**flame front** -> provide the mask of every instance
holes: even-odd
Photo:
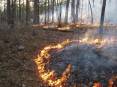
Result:
[[[46,68],[47,64],[49,64],[51,57],[51,55],[49,53],[50,50],[55,49],[61,49],[63,48],[70,43],[73,42],[77,41],[82,44],[82,43],[91,44],[97,45],[98,44],[102,46],[102,45],[106,43],[106,40],[94,39],[95,40],[90,39],[87,37],[85,38],[84,38],[80,40],[71,40],[73,41],[67,40],[59,44],[53,46],[51,45],[47,46],[42,50],[41,50],[40,54],[38,54],[35,60],[34,60],[38,68],[39,77],[41,78],[43,82],[48,84],[49,86],[60,87],[64,87],[65,82],[67,81],[70,75],[72,69],[72,65],[70,63],[67,67],[66,70],[65,70],[60,78],[57,78],[56,74],[54,70],[50,70]],[[95,86],[93,87],[97,87],[99,86]]]
[[[54,46],[48,46],[43,49],[39,55],[38,53],[36,60],[35,58],[35,63],[36,63],[38,67],[38,71],[39,75],[43,81],[49,85],[50,86],[62,87],[62,86],[67,80],[69,78],[72,66],[72,65],[69,64],[64,72],[63,71],[62,77],[57,79],[56,74],[53,70],[51,72],[48,68],[48,71],[45,66],[46,66],[47,62],[49,62],[51,55],[50,57],[49,51],[53,49],[60,49],[65,48],[63,47],[69,43],[71,41],[67,40],[65,41],[60,44],[58,44]],[[48,60],[46,62],[43,60]]]

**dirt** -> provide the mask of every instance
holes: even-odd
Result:
[[[41,80],[38,78],[37,69],[37,68],[34,62],[33,61],[34,57],[37,53],[38,52],[45,46],[49,45],[50,44],[55,44],[64,40],[68,38],[70,38],[69,39],[73,37],[73,32],[69,32],[53,31],[46,30],[40,29],[36,29],[35,32],[37,33],[33,34],[33,29],[30,27],[23,27],[21,28],[17,28],[9,30],[9,29],[4,28],[0,29],[0,87],[44,87]]]
[[[49,86],[45,85],[39,77],[37,70],[37,67],[33,60],[34,60],[35,57],[37,53],[38,53],[46,46],[52,44],[56,44],[63,41],[67,39],[78,39],[79,35],[87,31],[83,29],[79,31],[79,30],[75,32],[57,31],[56,30],[40,29],[36,28],[36,29],[29,27],[25,27],[19,28],[17,27],[13,29],[7,29],[6,27],[1,29],[0,30],[0,87],[47,87]],[[65,63],[58,64],[62,66],[65,65],[63,64]],[[74,82],[76,80],[73,80],[74,76],[73,79],[71,76],[71,78]],[[65,67],[62,67],[64,68],[60,70],[64,70]],[[76,84],[73,82],[74,86]],[[70,87],[70,85],[66,86],[69,87]],[[84,87],[86,86],[82,86],[80,87]],[[76,56],[78,56],[77,53]],[[91,54],[94,55],[96,54]],[[61,61],[60,59],[59,61]],[[74,67],[75,69],[75,66]],[[71,84],[72,86],[72,83]]]
[[[88,82],[89,84],[89,86],[92,87],[94,81],[96,80],[100,82],[103,86],[103,87],[107,87],[109,79],[111,79],[114,74],[117,74],[117,61],[113,59],[112,58],[112,57],[103,55],[103,52],[101,52],[106,50],[102,50],[104,46],[101,48],[99,48],[94,45],[92,45],[84,43],[79,43],[73,42],[67,46],[63,49],[58,52],[57,52],[50,54],[55,56],[52,56],[52,60],[53,58],[51,65],[52,69],[53,69],[58,73],[56,74],[61,74],[65,69],[68,64],[71,64],[72,66],[72,72],[70,78],[69,77],[68,82],[69,84],[73,83],[76,84],[82,82],[83,85],[87,85]],[[114,51],[117,51],[117,49],[115,50],[114,48]],[[110,49],[105,49],[108,50]],[[80,86],[83,87],[85,86]],[[107,55],[107,53],[105,54]],[[60,60],[62,61],[59,61]]]

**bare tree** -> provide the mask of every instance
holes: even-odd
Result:
[[[19,0],[19,20],[21,23],[21,0]]]
[[[60,2],[59,5],[59,11],[58,22],[58,26],[61,27],[61,24],[62,20],[61,22],[62,18],[61,19],[62,15],[62,2]]]
[[[102,34],[103,32],[103,27],[105,14],[106,2],[106,0],[103,0],[102,8],[101,13],[100,24],[99,33]]]
[[[34,0],[34,19],[33,23],[36,24],[40,23],[39,22],[39,0]]]
[[[46,7],[47,3],[47,1],[44,2],[44,3],[45,15],[45,19],[44,21],[46,25],[47,21],[46,20],[47,20],[46,16],[47,14],[46,9],[47,5]]]
[[[72,22],[75,23],[75,0],[72,0],[71,6],[72,8],[71,12],[72,18]]]
[[[79,7],[80,3],[80,0],[77,0],[76,9],[76,19],[75,17],[76,21],[77,23],[78,21],[78,12],[80,5]]]
[[[70,0],[67,0],[66,7],[65,20],[66,25],[68,22],[68,13]]]
[[[7,23],[10,24],[11,24],[11,0],[7,0]]]
[[[93,25],[93,13],[92,6],[90,0],[89,1],[88,0],[89,4],[91,15],[91,22]]]
[[[16,9],[15,8],[16,0],[7,0],[7,22],[10,26],[12,29],[14,26],[15,11]]]
[[[50,8],[49,4],[50,6],[50,1],[48,0],[48,6],[47,4],[48,8],[48,24],[49,22],[49,12]]]
[[[30,9],[29,0],[26,0],[26,24],[30,23],[29,22],[30,13]]]
[[[54,21],[54,12],[55,0],[52,0],[52,24]]]

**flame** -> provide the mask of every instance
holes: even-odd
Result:
[[[50,27],[48,25],[44,25],[43,28],[48,29]]]
[[[65,47],[67,45],[72,42],[78,41],[80,43],[92,44],[97,45],[97,44],[101,45],[101,46],[107,42],[106,40],[95,39],[91,39],[87,37],[84,38],[80,40],[73,40],[69,41],[71,40],[66,40],[63,42],[56,45],[51,45],[47,46],[42,50],[41,50],[40,54],[38,54],[34,61],[35,61],[36,64],[38,68],[39,77],[41,78],[43,82],[48,84],[50,86],[61,87],[65,87],[63,86],[66,81],[68,80],[72,69],[72,65],[70,63],[62,74],[61,77],[57,78],[55,71],[53,70],[46,69],[46,65],[49,64],[51,57],[51,55],[49,53],[50,50],[55,49],[61,49]],[[100,85],[96,83],[95,83],[93,87],[102,87],[97,85]]]
[[[70,30],[71,29],[70,26],[66,26],[62,27],[59,27],[58,30]]]
[[[117,85],[115,85],[115,84],[117,80],[117,75],[113,75],[109,80],[108,83],[108,87],[116,87]]]
[[[99,82],[95,82],[97,83],[94,83],[93,87],[103,87],[101,83]]]
[[[50,70],[46,70],[45,67],[47,63],[44,61],[46,59],[49,63],[50,57],[49,51],[52,49],[60,49],[65,48],[63,47],[69,43],[71,41],[67,40],[65,41],[60,44],[54,45],[56,46],[51,46],[51,45],[46,47],[42,50],[40,54],[38,54],[36,59],[35,60],[36,65],[37,63],[39,75],[43,81],[49,85],[50,86],[63,87],[62,85],[66,82],[70,75],[71,70],[72,66],[72,65],[69,64],[64,72],[63,71],[62,77],[57,79],[56,74],[52,69],[52,71]]]
[[[108,81],[109,85],[108,87],[113,87],[113,80],[111,79]]]
[[[101,47],[109,41],[106,39],[101,39],[97,38],[95,39],[91,39],[87,37],[84,38],[79,41],[82,43],[94,45],[98,47]]]

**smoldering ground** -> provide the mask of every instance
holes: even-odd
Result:
[[[115,29],[105,29],[104,34],[103,32],[102,40],[106,40],[106,42],[102,44],[92,44],[75,42],[78,41],[78,40],[75,36],[75,41],[74,41],[65,47],[64,48],[64,49],[58,51],[51,54],[52,56],[52,60],[51,65],[52,69],[54,69],[58,74],[62,73],[68,64],[72,64],[72,73],[70,78],[68,82],[72,83],[73,81],[77,83],[80,82],[82,82],[85,86],[87,82],[87,80],[90,84],[90,85],[96,80],[101,82],[104,86],[105,87],[107,86],[108,82],[108,81],[112,76],[117,74],[117,33],[116,35],[117,30]],[[86,34],[81,35],[80,39],[79,40],[82,39],[86,38],[94,40],[98,37],[96,37],[97,34],[97,30],[90,30],[85,33]]]

